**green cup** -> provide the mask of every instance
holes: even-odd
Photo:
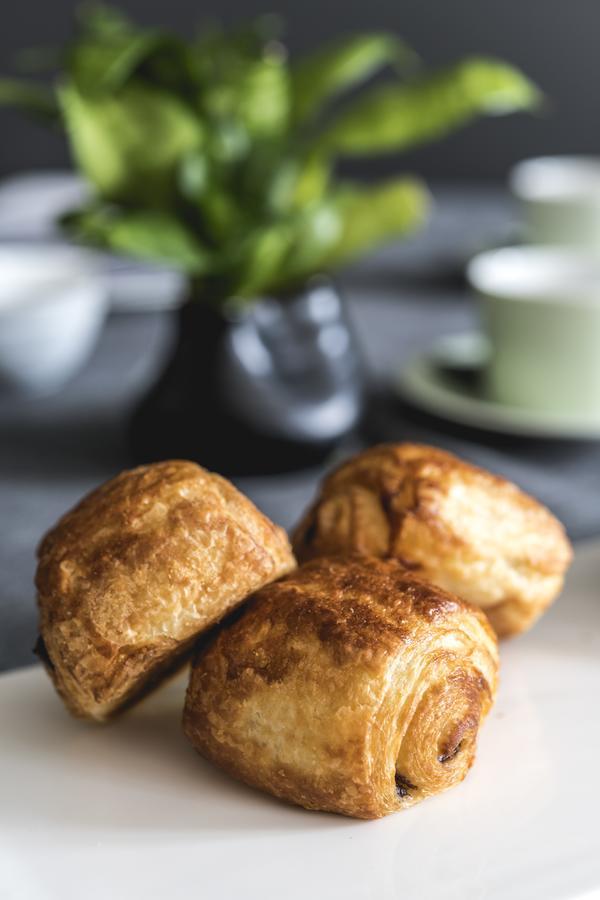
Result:
[[[600,251],[600,157],[588,156],[550,156],[524,160],[514,166],[509,174],[509,186],[520,207],[520,216],[524,228],[523,239],[532,244],[566,245],[577,249]]]
[[[489,339],[490,353],[484,376],[485,391],[490,398],[502,404],[528,409],[600,418],[600,256],[593,253],[550,246],[522,246],[489,251],[476,256],[468,266],[467,276],[480,301],[483,327]]]

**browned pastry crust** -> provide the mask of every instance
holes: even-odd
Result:
[[[293,536],[294,551],[300,562],[322,555],[355,552],[399,559],[434,583],[456,593],[484,609],[499,637],[514,635],[529,628],[559,593],[573,553],[561,524],[545,507],[504,479],[462,461],[451,454],[428,446],[409,444],[378,445],[354,457],[325,478],[317,498],[298,525]]]
[[[193,664],[184,713],[184,729],[192,744],[205,756],[245,782],[306,808],[331,811],[361,818],[375,818],[409,806],[462,780],[473,762],[479,725],[491,706],[496,691],[498,658],[496,638],[483,613],[461,600],[425,582],[393,560],[340,556],[315,560],[256,593],[237,621],[226,625],[205,652],[200,652]]]
[[[226,480],[188,461],[170,461],[127,471],[93,491],[61,519],[41,542],[36,580],[40,618],[40,655],[68,708],[77,715],[101,721],[138,697],[184,659],[197,635],[216,622],[254,590],[292,569],[295,564],[285,533],[266,518]]]

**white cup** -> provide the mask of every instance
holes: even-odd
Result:
[[[486,392],[492,399],[510,406],[600,418],[600,255],[568,248],[523,246],[490,251],[477,255],[467,267],[468,279],[480,298],[483,325],[490,342],[490,355],[485,375]]]
[[[86,361],[96,342],[103,324],[107,308],[106,291],[95,255],[75,247],[47,244],[6,243],[0,246],[0,386],[32,393],[49,393],[63,385]]]
[[[556,156],[535,158],[519,162],[511,171],[509,177],[509,188],[519,202],[524,229],[524,239],[531,244],[567,245],[600,252],[600,157],[586,156]]]

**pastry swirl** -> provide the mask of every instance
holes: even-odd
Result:
[[[331,811],[361,818],[375,818],[412,805],[463,780],[474,759],[478,728],[493,702],[497,683],[498,654],[495,636],[482,612],[404,569],[398,561],[355,556],[317,559],[255,593],[236,622],[228,624],[193,664],[184,713],[184,729],[190,741],[202,754],[243,781],[306,808]]]
[[[293,536],[294,551],[300,562],[322,555],[355,552],[397,558],[434,583],[453,592],[484,609],[500,638],[527,630],[560,592],[573,553],[561,524],[545,507],[504,479],[462,461],[451,454],[435,448],[412,444],[378,445],[353,457],[326,477],[315,500],[298,525]]]
[[[188,461],[170,461],[126,471],[91,493],[60,520],[41,542],[36,580],[40,620],[38,650],[56,687],[70,710],[77,716],[103,720],[137,698],[187,658],[196,637],[243,600],[251,592],[295,567],[287,536],[226,480]]]

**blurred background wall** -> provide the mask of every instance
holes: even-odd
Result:
[[[465,53],[498,54],[521,66],[545,90],[550,100],[552,114],[533,119],[521,115],[495,122],[483,121],[438,145],[406,157],[406,166],[433,177],[470,179],[503,178],[509,165],[518,158],[540,154],[600,151],[600,110],[598,36],[600,32],[600,3],[596,0],[406,0],[284,0],[221,0],[217,3],[192,3],[187,0],[123,0],[118,4],[144,23],[169,25],[177,30],[189,29],[191,22],[218,15],[224,23],[234,23],[264,12],[282,13],[288,23],[287,42],[293,53],[310,49],[313,43],[346,32],[368,29],[392,29],[398,32],[431,64],[444,64]],[[2,26],[0,30],[0,68],[7,74],[13,55],[19,48],[61,43],[68,34],[75,5],[74,0],[18,0],[2,3]],[[22,169],[63,165],[68,161],[63,142],[12,113],[0,110],[0,176]],[[386,160],[376,163],[378,172],[386,173]],[[397,171],[397,161],[389,164],[390,171]]]

